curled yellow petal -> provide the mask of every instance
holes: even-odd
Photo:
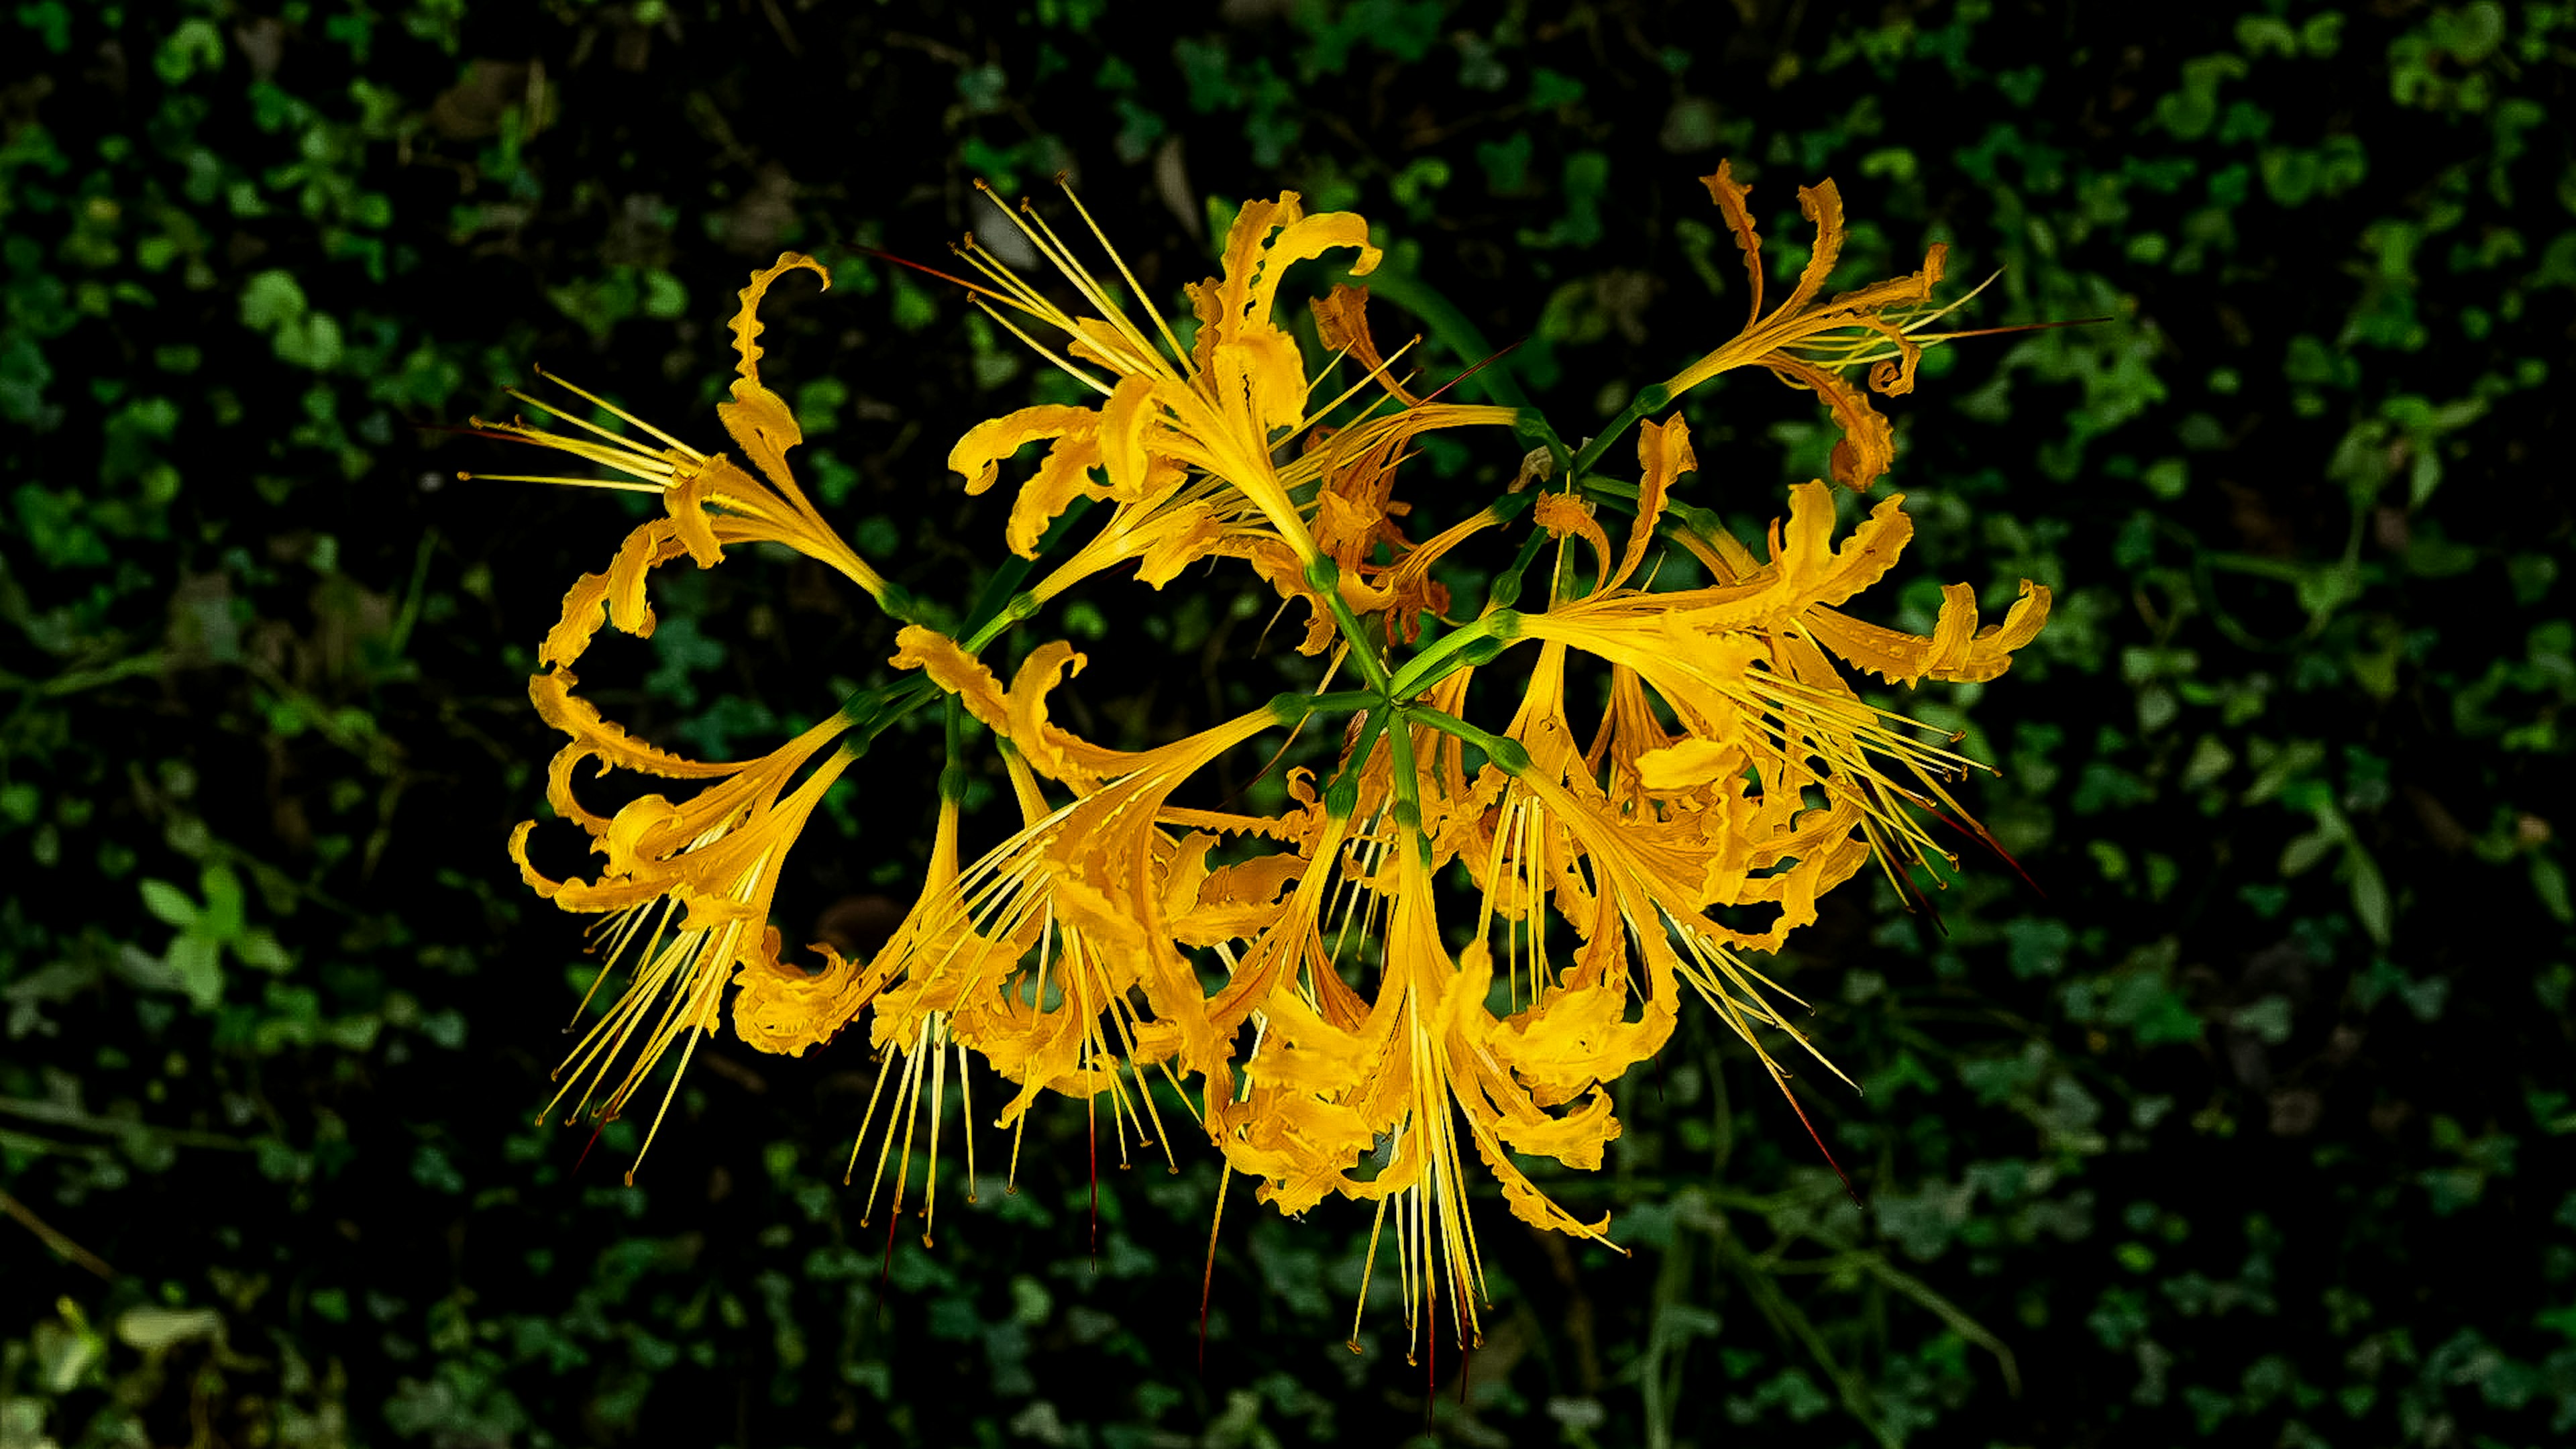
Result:
[[[651,570],[686,553],[686,546],[675,537],[677,525],[667,518],[653,520],[630,533],[613,560],[607,575],[606,601],[609,621],[622,631],[640,638],[649,638],[655,626],[655,617],[646,594],[646,579]]]
[[[947,636],[925,626],[909,625],[897,633],[898,652],[888,661],[896,669],[922,669],[941,689],[956,697],[975,719],[998,734],[1008,736],[1010,729],[1008,709],[997,677]]]
[[[1045,697],[1071,673],[1079,673],[1088,660],[1062,639],[1042,643],[1023,660],[1008,694],[1009,726],[1004,732],[1027,756],[1032,766],[1047,777],[1078,785],[1099,779],[1103,766],[1113,764],[1114,756],[1085,745],[1051,724]]]
[[[1098,426],[1098,452],[1112,495],[1127,499],[1143,498],[1149,478],[1149,456],[1146,446],[1146,432],[1155,421],[1154,402],[1156,379],[1138,375],[1122,378],[1102,406]]]
[[[966,493],[974,496],[989,489],[997,478],[999,464],[1031,441],[1061,438],[1077,432],[1087,434],[1097,427],[1098,415],[1090,408],[1048,403],[1024,408],[973,426],[952,448],[946,466],[966,477]]]
[[[1048,525],[1079,497],[1104,497],[1111,491],[1091,482],[1091,472],[1101,462],[1100,439],[1095,429],[1068,433],[1056,440],[1030,479],[1022,485],[1015,496],[1005,532],[1007,545],[1022,558],[1034,558]]]
[[[1830,542],[1835,516],[1830,491],[1817,481],[1792,489],[1792,515],[1784,540],[1776,537],[1774,552],[1790,608],[1801,609],[1817,603],[1838,604],[1873,585],[1891,568],[1912,536],[1912,520],[1902,509],[1902,495],[1883,500],[1838,548]]]
[[[718,405],[718,418],[763,475],[783,493],[802,501],[784,461],[785,452],[803,441],[800,428],[783,398],[760,382],[758,363],[763,351],[756,340],[764,327],[758,316],[758,305],[774,281],[792,270],[814,271],[828,291],[831,275],[819,262],[801,253],[783,252],[774,264],[755,273],[738,295],[740,306],[730,326],[738,356],[738,379],[730,386],[731,401]]]
[[[713,455],[705,466],[677,471],[675,485],[663,491],[664,503],[677,540],[700,567],[709,569],[721,561],[721,548],[713,522],[706,511],[708,503],[718,494],[727,473],[739,477],[739,470],[721,455]],[[749,479],[743,478],[741,492],[748,492]]]
[[[630,532],[607,572],[582,574],[564,596],[559,619],[539,647],[539,663],[562,667],[577,662],[602,626],[609,623],[638,637],[650,637],[656,621],[644,591],[644,577],[651,569],[687,551],[672,535],[673,522],[658,518]]]
[[[559,620],[542,641],[538,655],[539,663],[549,666],[576,663],[607,618],[608,576],[604,573],[582,573],[564,597]]]
[[[570,671],[559,669],[531,676],[528,693],[542,720],[570,738],[549,762],[547,795],[553,810],[597,837],[605,831],[609,822],[584,808],[572,791],[575,772],[585,762],[597,760],[599,775],[615,767],[668,778],[721,778],[745,768],[738,763],[692,761],[635,739],[620,726],[603,718],[592,704],[571,692],[579,681]]]
[[[800,269],[813,271],[820,279],[823,289],[828,290],[831,284],[830,271],[809,255],[786,250],[773,264],[754,273],[738,295],[739,308],[729,327],[738,356],[737,371],[741,379],[757,385],[759,381],[758,362],[764,352],[756,340],[765,327],[758,317],[759,303],[776,280],[791,271]]]
[[[1594,519],[1589,507],[1569,494],[1550,492],[1540,496],[1533,512],[1534,523],[1557,537],[1578,537],[1591,547],[1595,559],[1597,589],[1609,587],[1613,583],[1610,546],[1606,533]]]
[[[843,958],[829,944],[817,943],[810,948],[823,957],[823,968],[810,973],[776,959],[779,933],[773,928],[766,933],[764,959],[745,963],[736,978],[737,991],[730,1012],[735,1035],[756,1050],[793,1057],[833,1039],[851,1018],[838,1010],[861,966]]]
[[[1764,279],[1760,256],[1761,241],[1749,208],[1749,187],[1737,182],[1732,173],[1730,161],[1722,159],[1717,171],[1702,179],[1711,199],[1718,207],[1737,243],[1748,280],[1750,297],[1746,327],[1750,327],[1761,318],[1764,295]]]
[[[1391,397],[1410,409],[1423,401],[1391,375],[1375,341],[1365,313],[1370,291],[1365,287],[1337,282],[1327,296],[1309,301],[1322,347],[1330,351],[1347,355],[1374,376]]]
[[[1654,537],[1669,492],[1683,474],[1697,471],[1698,465],[1685,420],[1677,414],[1661,424],[1649,420],[1640,424],[1638,447],[1641,475],[1636,515],[1616,573],[1605,583],[1604,588],[1620,585],[1633,575]]]
[[[1892,466],[1895,447],[1892,424],[1870,404],[1867,394],[1830,370],[1800,359],[1777,356],[1765,361],[1773,371],[1814,391],[1827,405],[1841,436],[1831,453],[1830,466],[1834,479],[1857,492],[1865,489]]]
[[[1249,296],[1248,320],[1257,324],[1269,321],[1279,286],[1292,265],[1337,249],[1354,249],[1360,254],[1350,265],[1350,275],[1363,276],[1376,269],[1382,253],[1369,243],[1366,219],[1355,212],[1333,212],[1302,217],[1284,227],[1269,245],[1261,261],[1259,279]]]
[[[1222,526],[1209,509],[1202,505],[1191,505],[1164,515],[1150,532],[1141,535],[1141,546],[1136,549],[1137,579],[1159,590],[1172,581],[1188,566],[1211,555],[1225,534]]]
[[[1958,682],[1981,682],[1998,677],[2009,669],[2012,654],[2035,638],[2046,621],[2052,600],[2046,587],[2024,579],[2018,598],[2001,625],[1980,626],[1973,589],[1963,583],[1944,588],[1944,605],[1931,638],[1873,625],[1825,607],[1813,610],[1803,623],[1814,638],[1854,667],[1872,672],[1889,682],[1911,685],[1925,677]]]
[[[1845,231],[1843,207],[1836,184],[1828,178],[1810,187],[1800,187],[1798,198],[1801,212],[1816,228],[1812,249],[1792,295],[1781,304],[1782,313],[1793,313],[1817,296],[1839,257]]]
[[[1188,292],[1205,329],[1195,347],[1197,365],[1204,370],[1219,340],[1232,341],[1251,312],[1251,295],[1262,268],[1262,249],[1271,233],[1300,219],[1304,215],[1297,192],[1283,191],[1275,201],[1248,200],[1236,214],[1222,251],[1222,277],[1189,287]]]

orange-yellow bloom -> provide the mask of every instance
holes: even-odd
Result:
[[[1842,532],[1826,482],[1800,484],[1755,548],[1682,499],[1699,464],[1683,421],[1645,417],[1720,371],[1757,365],[1824,398],[1843,432],[1833,476],[1861,488],[1890,466],[1893,434],[1868,397],[1908,392],[1935,308],[1941,248],[1915,274],[1825,299],[1844,226],[1831,182],[1799,193],[1817,242],[1791,294],[1768,311],[1747,193],[1724,164],[1705,183],[1743,249],[1753,297],[1744,332],[1653,388],[1547,484],[1564,447],[1527,455],[1508,493],[1416,544],[1398,470],[1426,430],[1535,421],[1418,395],[1369,333],[1363,289],[1342,285],[1312,305],[1317,337],[1361,375],[1336,392],[1275,314],[1288,268],[1339,251],[1364,275],[1379,261],[1361,217],[1306,214],[1294,193],[1246,204],[1225,240],[1221,274],[1188,289],[1197,324],[1188,346],[1161,316],[1132,320],[1118,292],[1024,204],[1018,226],[1079,297],[1065,307],[967,241],[976,304],[1098,395],[1092,404],[1030,406],[970,427],[947,457],[978,494],[1031,442],[1044,452],[1013,498],[1004,543],[1044,572],[1011,560],[959,638],[915,621],[897,634],[888,684],[757,761],[693,762],[634,738],[579,697],[574,669],[601,627],[651,632],[650,570],[683,555],[712,566],[728,542],[776,540],[826,561],[887,604],[895,591],[826,528],[786,467],[797,424],[757,376],[758,298],[788,270],[821,268],[792,252],[751,280],[734,327],[740,375],[720,413],[746,467],[616,414],[667,446],[506,425],[495,430],[619,469],[668,506],[568,593],[530,689],[541,715],[570,738],[549,771],[549,798],[602,858],[593,876],[552,879],[530,861],[528,825],[510,843],[528,885],[566,909],[603,914],[608,958],[632,980],[571,1055],[575,1113],[617,1114],[667,1054],[714,1029],[729,985],[735,1035],[760,1050],[794,1055],[863,1037],[880,1066],[850,1170],[881,1129],[867,1210],[907,1211],[925,1108],[934,1203],[949,1074],[980,1058],[1009,1085],[969,1127],[1020,1128],[1049,1093],[1107,1104],[1117,1148],[1154,1142],[1173,1160],[1192,1125],[1282,1213],[1341,1197],[1376,1205],[1371,1254],[1392,1223],[1408,1327],[1477,1338],[1486,1278],[1470,1210],[1483,1177],[1522,1223],[1607,1244],[1611,1224],[1560,1207],[1528,1161],[1594,1170],[1621,1131],[1612,1092],[1628,1070],[1663,1049],[1693,995],[1750,1047],[1785,1094],[1797,1052],[1833,1070],[1784,1009],[1798,1003],[1759,966],[1873,858],[1902,885],[1942,850],[1923,815],[1974,829],[1945,786],[1971,764],[1916,723],[1861,696],[1849,670],[1893,684],[1994,679],[2044,626],[2050,591],[2028,580],[1999,621],[1953,584],[1928,636],[1865,622],[1853,603],[1892,570],[1913,529],[1897,495]],[[1205,559],[1236,558],[1311,614],[1300,649],[1333,655],[1313,687],[1150,750],[1106,749],[1067,730],[1055,712],[1085,657],[1060,640],[1024,649],[1006,684],[978,653],[1077,583],[1126,564],[1159,589]],[[911,911],[872,955],[799,971],[767,922],[783,858],[822,797],[895,713],[939,699],[949,742],[932,847]],[[1295,769],[1273,814],[1191,802],[1184,791],[1222,758],[1316,723],[1345,733],[1328,781]],[[1501,528],[1527,529],[1480,616],[1454,620],[1434,564]],[[967,849],[968,740],[991,734],[1017,817],[995,845]],[[680,782],[599,814],[573,788],[589,765]],[[1471,723],[1507,650],[1526,675],[1502,730]],[[1632,421],[1640,470],[1633,493],[1592,470]],[[1055,545],[1048,536],[1077,500],[1108,504],[1098,528]],[[1552,543],[1544,600],[1515,611],[1522,572]],[[1709,581],[1659,588],[1659,569],[1686,553]]]
[[[650,633],[649,612],[641,607],[641,570],[685,552],[701,567],[714,567],[725,543],[780,542],[833,568],[885,604],[887,583],[823,518],[795,481],[785,456],[804,436],[785,400],[759,381],[758,304],[772,283],[790,270],[813,270],[829,287],[829,272],[811,257],[790,251],[754,275],[739,295],[740,307],[731,325],[738,361],[729,401],[717,405],[719,419],[760,473],[757,479],[723,453],[706,453],[556,376],[548,380],[655,439],[662,446],[574,417],[515,390],[511,395],[581,431],[557,433],[522,422],[471,421],[477,428],[568,454],[626,475],[626,481],[564,476],[469,474],[459,476],[497,481],[545,482],[653,493],[663,498],[668,514],[630,538],[626,555],[651,559],[635,570],[627,607],[648,621],[639,632]]]
[[[1318,395],[1293,335],[1274,318],[1278,288],[1290,266],[1340,249],[1355,252],[1352,275],[1370,272],[1379,260],[1362,218],[1352,213],[1307,214],[1294,192],[1244,204],[1227,236],[1222,275],[1188,287],[1199,326],[1186,349],[1160,314],[1151,316],[1152,335],[1130,318],[1112,286],[1084,265],[1055,231],[1025,205],[1013,217],[1031,243],[1079,292],[1084,310],[1069,312],[969,240],[962,255],[991,285],[970,284],[982,309],[1103,398],[1097,406],[1038,405],[971,427],[951,451],[949,464],[976,494],[994,485],[1002,462],[1031,441],[1049,444],[1036,472],[1018,487],[1007,531],[1009,547],[1029,557],[1049,522],[1077,497],[1111,500],[1118,510],[1102,537],[1121,540],[1113,549],[1087,548],[1040,588],[1041,597],[1128,556],[1146,559],[1145,576],[1159,587],[1191,559],[1216,554],[1280,560],[1270,573],[1297,577],[1329,553],[1315,535],[1336,526],[1316,485],[1372,451],[1382,464],[1409,438],[1428,429],[1511,422],[1510,410],[1431,402],[1366,417],[1282,459],[1282,445],[1309,431],[1350,393]],[[1348,334],[1356,308],[1343,302],[1333,312],[1345,350],[1362,358],[1372,378],[1387,381],[1386,362]],[[1012,320],[1017,313],[1063,338],[1060,353]],[[1113,250],[1109,257],[1133,293],[1143,291]]]
[[[739,765],[703,766],[639,746],[595,715],[569,710],[560,716],[576,733],[559,757],[549,793],[559,813],[584,825],[605,862],[594,878],[549,879],[530,862],[526,847],[536,822],[519,825],[508,845],[527,885],[564,910],[605,914],[603,964],[592,993],[619,966],[628,968],[629,984],[572,1051],[561,1070],[572,1074],[555,1103],[587,1081],[571,1110],[576,1118],[596,1105],[599,1120],[616,1119],[665,1054],[678,1046],[682,1072],[700,1037],[716,1029],[723,994],[738,967],[775,972],[781,937],[768,918],[784,858],[824,793],[846,768],[852,753],[836,745],[849,723],[838,714],[762,760]],[[660,774],[717,781],[681,802],[654,793],[635,799],[604,819],[582,808],[570,789],[571,766],[590,757]],[[676,1070],[644,1142],[648,1150],[679,1083]],[[536,677],[531,692],[544,695],[571,683],[561,672]]]
[[[785,855],[822,797],[852,760],[849,714],[837,713],[761,760],[740,763],[691,761],[636,739],[578,695],[574,669],[603,625],[647,637],[655,627],[646,587],[652,569],[683,555],[712,568],[728,543],[783,542],[835,568],[884,603],[889,586],[826,524],[795,482],[784,456],[803,436],[784,400],[759,382],[758,304],[776,278],[801,268],[829,276],[811,259],[791,252],[750,278],[732,326],[738,376],[718,416],[758,471],[758,478],[721,453],[707,454],[567,383],[562,386],[664,444],[658,450],[624,433],[555,413],[590,436],[552,432],[518,423],[476,425],[614,469],[635,481],[478,475],[624,488],[659,494],[668,512],[630,532],[608,569],[576,580],[541,648],[529,691],[542,719],[570,738],[549,767],[549,800],[558,815],[582,828],[606,863],[593,878],[550,879],[533,866],[526,851],[534,821],[514,831],[508,848],[530,887],[565,910],[603,914],[604,964],[592,994],[613,970],[628,969],[628,984],[563,1065],[571,1076],[556,1104],[582,1085],[572,1113],[615,1119],[675,1046],[683,1069],[700,1036],[715,1029],[725,990],[739,969],[772,984],[794,969],[778,965],[780,934],[767,920]],[[603,817],[585,807],[572,788],[579,767],[594,763],[602,775],[612,769],[708,783],[684,801],[648,794]],[[644,1143],[648,1147],[677,1088],[676,1070]]]
[[[1831,457],[1835,479],[1855,489],[1865,488],[1892,464],[1893,430],[1863,392],[1841,377],[1841,368],[1870,362],[1869,389],[1887,397],[1911,392],[1922,346],[1910,333],[1941,314],[1925,306],[1944,272],[1946,246],[1934,243],[1917,272],[1824,299],[1819,295],[1841,253],[1844,229],[1842,202],[1832,180],[1799,189],[1800,210],[1817,228],[1812,251],[1791,294],[1766,316],[1762,310],[1765,289],[1758,234],[1747,203],[1750,189],[1734,180],[1730,163],[1703,180],[1742,251],[1751,296],[1746,326],[1738,336],[1707,353],[1662,384],[1672,399],[1723,371],[1754,364],[1768,368],[1785,382],[1811,389],[1830,406],[1842,436]]]

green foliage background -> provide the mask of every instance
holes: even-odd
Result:
[[[2576,1201],[2564,712],[2576,695],[2565,390],[2576,332],[2575,6],[2541,3],[2089,7],[1901,3],[1843,20],[1798,3],[1528,5],[1232,0],[1172,29],[1096,0],[926,4],[17,0],[0,20],[0,1206],[0,1445],[1009,1444],[1572,1443],[2553,1444],[2576,1430]],[[861,546],[920,592],[957,601],[999,553],[1001,499],[963,500],[941,459],[965,425],[1030,397],[1030,364],[956,299],[865,259],[864,245],[926,258],[978,218],[971,177],[1016,193],[1068,168],[1154,290],[1202,275],[1232,201],[1285,186],[1383,225],[1382,338],[1432,318],[1435,374],[1489,341],[1569,436],[1737,325],[1744,279],[1698,183],[1723,154],[1751,181],[1780,269],[1801,261],[1794,185],[1833,174],[1858,222],[1843,279],[1892,274],[1945,238],[1964,277],[2004,268],[1974,321],[2111,320],[1944,350],[1896,414],[1920,537],[1879,617],[1921,630],[1956,577],[2006,603],[2023,575],[2059,590],[2060,615],[2006,680],[1906,701],[2004,768],[1973,797],[2037,883],[1976,859],[1931,922],[1855,885],[1781,965],[1864,1096],[1810,1080],[1806,1101],[1868,1201],[1846,1202],[1782,1106],[1704,1020],[1621,1094],[1628,1134],[1567,1202],[1612,1213],[1629,1257],[1529,1235],[1484,1205],[1495,1328],[1468,1372],[1406,1364],[1382,1275],[1355,1358],[1343,1348],[1367,1219],[1353,1208],[1290,1224],[1238,1200],[1218,1252],[1204,1368],[1193,1347],[1213,1162],[1106,1174],[1093,1249],[1077,1109],[1032,1132],[1017,1193],[944,1206],[936,1247],[867,1227],[839,1173],[873,1070],[856,1041],[799,1063],[708,1047],[638,1188],[617,1185],[634,1138],[529,1126],[577,995],[578,926],[522,893],[500,851],[550,752],[521,688],[559,593],[632,525],[616,497],[446,479],[526,461],[445,432],[543,364],[709,438],[733,288],[784,245],[823,255],[839,285],[773,298],[771,375],[806,416],[809,477]],[[611,711],[688,750],[757,750],[883,665],[889,632],[808,567],[753,559],[665,575],[662,631],[596,676]],[[1122,743],[1169,737],[1279,686],[1202,663],[1249,654],[1269,602],[1092,590],[1049,626],[1092,647],[1076,727]],[[864,938],[922,858],[932,743],[896,737],[804,841],[788,932]],[[1831,442],[1806,395],[1741,380],[1694,398],[1699,502],[1753,537]],[[1517,460],[1434,454],[1423,508],[1453,518]]]

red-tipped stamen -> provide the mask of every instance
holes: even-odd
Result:
[[[1014,300],[986,286],[896,254],[868,246],[855,246],[854,250],[883,261],[934,277],[1007,305],[1017,305]]]
[[[1831,1169],[1841,1182],[1847,1194],[1856,1207],[1867,1207],[1866,1203],[1827,1146],[1798,1101],[1785,1076],[1774,1067],[1773,1072],[1775,1083],[1780,1089]]]
[[[1423,398],[1422,403],[1432,402],[1470,377],[1514,351],[1528,339],[1524,338],[1510,343],[1467,368],[1454,378]]]
[[[1222,1220],[1226,1190],[1230,1183],[1231,1163],[1221,1163],[1221,1172],[1212,1219],[1202,1283],[1202,1296],[1198,1322],[1197,1365],[1203,1377],[1214,1266]]]

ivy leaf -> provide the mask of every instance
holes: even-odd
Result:
[[[195,925],[199,917],[199,908],[180,888],[164,880],[146,879],[139,883],[144,907],[153,916],[167,925],[186,931]]]
[[[280,974],[293,970],[294,960],[272,933],[262,928],[250,928],[229,942],[233,954],[246,965],[261,970]]]
[[[2374,943],[2383,948],[2390,944],[2393,913],[2389,892],[2383,875],[2372,856],[2357,840],[2347,844],[2346,858],[2355,915]]]
[[[223,982],[218,943],[204,935],[186,932],[174,940],[164,960],[181,987],[198,1010],[212,1010],[223,998]]]

